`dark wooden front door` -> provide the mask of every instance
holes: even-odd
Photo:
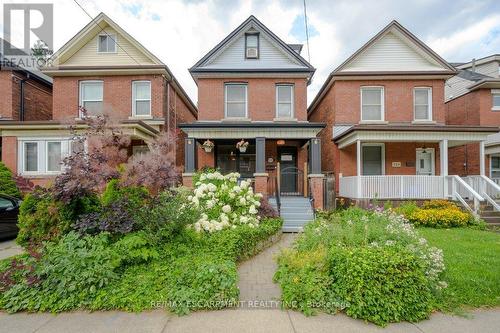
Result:
[[[280,177],[281,193],[285,194],[290,193],[288,194],[297,193],[297,181],[298,177],[297,160],[297,147],[278,147],[278,156],[281,168],[280,173]]]

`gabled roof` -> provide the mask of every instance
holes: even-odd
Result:
[[[496,61],[500,62],[500,54],[493,54],[482,58],[476,59],[474,59],[475,64],[476,66],[494,61]],[[461,69],[465,69],[471,67],[472,67],[473,61],[468,61],[470,62],[461,63],[457,64],[456,67]]]
[[[294,45],[293,47],[284,42],[255,17],[252,15],[241,24],[219,43],[193,66],[188,70],[192,73],[209,72],[299,72],[312,73],[316,70],[297,52],[298,46]],[[250,67],[244,68],[218,68],[215,66],[206,66],[220,55],[247,31],[252,28],[261,33],[264,37],[286,57],[295,64],[292,66],[261,68],[254,68]]]
[[[458,72],[450,63],[445,60],[398,22],[394,20],[372,38],[334,70],[330,74],[308,108],[308,113],[312,112],[323,98],[335,80],[342,77],[366,77],[395,77],[412,76],[416,75],[420,77],[429,76],[433,77],[438,76],[450,77]],[[425,69],[420,68],[399,70],[395,68],[387,68],[376,69],[376,62],[372,62],[372,67],[367,70],[359,70],[360,66],[354,66],[350,68],[348,67],[367,54],[375,44],[390,34],[392,39],[399,39],[403,50],[409,54],[413,52],[420,57],[423,62],[427,61],[433,68]],[[378,55],[379,57],[384,54],[379,51]]]

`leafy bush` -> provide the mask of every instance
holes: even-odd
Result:
[[[435,199],[433,200],[425,201],[422,205],[422,209],[451,209],[458,208],[458,207],[454,202],[446,200],[439,199]]]
[[[402,205],[396,209],[396,212],[404,215],[410,222],[416,226],[421,226],[441,228],[458,227],[462,227],[471,224],[476,224],[475,218],[471,214],[460,209],[455,203],[445,200],[430,200],[423,203],[421,209],[414,203],[407,203]]]
[[[109,205],[115,202],[123,200],[127,202],[128,210],[132,213],[143,207],[149,197],[149,193],[145,187],[129,186],[124,186],[120,184],[118,179],[113,179],[106,184],[106,188],[101,197],[101,202],[104,206]]]
[[[261,217],[257,215],[257,209],[260,205],[261,194],[254,194],[249,181],[242,180],[238,185],[238,180],[240,176],[238,173],[231,173],[225,176],[216,171],[212,173],[201,173],[195,177],[195,184],[194,195],[187,198],[195,207],[199,207],[202,212],[201,218],[193,225],[194,229],[199,232],[203,231],[212,232],[239,225],[248,225],[255,228],[258,224]]]
[[[24,247],[30,244],[40,244],[44,241],[57,239],[64,233],[70,229],[71,221],[67,218],[66,214],[62,214],[65,209],[64,205],[55,201],[49,193],[43,190],[39,190],[25,196],[20,208],[18,219],[19,232],[17,236],[16,242]]]
[[[117,201],[112,202],[108,205],[102,207],[100,210],[86,214],[81,215],[77,221],[71,226],[81,234],[97,234],[103,232],[108,232],[114,234],[125,234],[131,232],[134,228],[135,222],[129,209],[128,201],[124,198]]]
[[[274,279],[282,286],[284,306],[296,308],[307,314],[313,313],[315,308],[320,308],[329,312],[344,309],[348,315],[368,320],[381,325],[394,321],[423,319],[431,313],[435,293],[447,285],[440,278],[444,269],[443,259],[441,250],[428,246],[427,241],[419,236],[407,220],[389,210],[366,211],[351,207],[306,225],[304,234],[297,239],[293,249],[282,253],[278,260],[279,267]]]
[[[19,198],[21,197],[21,194],[18,188],[17,188],[15,180],[14,181],[12,173],[5,165],[5,164],[0,161],[0,193],[8,195]]]
[[[30,283],[24,279],[14,286],[4,292],[1,297],[0,305],[5,309],[12,312],[24,310],[33,311],[51,311],[56,312],[84,307],[89,305],[100,289],[116,280],[118,276],[115,270],[120,265],[120,258],[109,246],[108,236],[104,233],[94,237],[90,236],[80,237],[76,232],[70,232],[57,243],[49,243],[45,248],[42,256],[35,269],[39,282],[34,284]]]
[[[159,258],[159,254],[156,248],[153,247],[146,233],[140,231],[140,232],[128,234],[118,241],[113,245],[114,249],[121,258],[123,258],[122,261],[127,264],[138,264],[150,261]]]

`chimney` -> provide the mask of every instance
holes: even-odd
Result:
[[[472,60],[472,69],[471,67],[472,72],[475,72],[476,66],[476,60],[474,57]]]

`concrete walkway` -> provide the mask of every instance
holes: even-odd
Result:
[[[23,251],[22,247],[21,247],[15,243],[15,240],[7,240],[9,241],[4,241],[0,242],[0,260],[3,259],[11,257],[22,253]]]
[[[234,309],[206,312],[199,312],[186,316],[179,317],[160,310],[136,314],[112,311],[91,313],[81,312],[64,313],[59,315],[45,314],[27,314],[23,313],[10,315],[0,312],[0,332],[11,332],[22,333],[26,332],[49,333],[69,332],[84,333],[115,332],[119,333],[136,332],[187,332],[191,333],[202,332],[247,332],[251,333],[268,332],[278,333],[283,332],[312,332],[316,333],[325,332],[358,332],[369,333],[373,332],[396,333],[467,333],[471,332],[492,333],[498,333],[500,325],[500,308],[495,309],[474,311],[469,318],[458,317],[441,314],[435,314],[428,320],[414,324],[405,322],[396,324],[392,324],[385,328],[378,327],[372,324],[350,318],[342,314],[333,315],[321,314],[317,316],[307,317],[298,312],[273,309]]]
[[[275,244],[253,257],[239,265],[238,271],[239,277],[240,301],[247,303],[257,301],[278,301],[281,297],[281,291],[279,286],[272,281],[273,276],[277,269],[276,257],[282,248],[290,247],[297,234],[286,233],[282,235],[280,240]]]

